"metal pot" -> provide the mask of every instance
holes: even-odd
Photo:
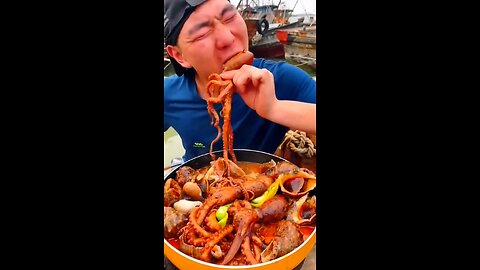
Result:
[[[316,242],[316,227],[311,235],[298,247],[289,253],[283,256],[271,261],[254,265],[236,266],[228,266],[209,263],[196,259],[185,254],[178,250],[164,239],[164,254],[175,266],[181,270],[188,270],[192,269],[199,270],[224,269],[243,269],[266,270],[293,269],[302,263],[313,247]],[[278,156],[263,152],[254,150],[242,149],[235,149],[234,152],[238,161],[242,161],[260,163],[264,163],[273,159],[276,162],[287,160]],[[194,158],[186,162],[170,172],[163,179],[175,178],[176,172],[180,166],[189,166],[196,169],[209,165],[212,160],[208,153]],[[217,157],[221,156],[224,151],[214,151]]]

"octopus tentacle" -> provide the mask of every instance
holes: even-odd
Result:
[[[253,264],[257,264],[258,262],[252,253],[250,245],[250,234],[251,230],[250,227],[247,233],[247,237],[244,240],[241,246],[242,251],[244,255],[245,255],[248,262],[253,265]]]
[[[204,221],[196,222],[198,221],[195,217],[200,208],[197,208],[193,210],[189,217],[189,221],[195,232],[199,234],[204,237],[208,237],[212,235],[212,234],[203,229],[199,224],[200,224]]]
[[[201,224],[204,220],[210,210],[210,209],[214,207],[218,201],[217,199],[211,198],[213,199],[208,199],[199,207],[195,209],[195,214],[193,210],[190,216],[191,218],[193,213],[195,215],[192,217],[196,218],[196,222],[197,224]]]
[[[209,262],[211,259],[211,251],[216,244],[226,236],[232,232],[233,230],[233,226],[231,225],[227,225],[227,226],[219,231],[218,231],[211,237],[209,239],[205,245],[200,258],[201,260]]]
[[[223,139],[223,151],[224,159],[228,161],[228,153],[232,154],[232,158],[236,163],[236,158],[233,152],[233,137],[230,118],[231,110],[231,103],[233,92],[233,82],[230,80],[224,80],[217,74],[211,74],[209,77],[209,81],[206,87],[210,96],[207,100],[207,106],[209,113],[212,118],[212,125],[216,127],[218,131],[218,135],[211,144],[210,151],[210,156],[215,160],[215,156],[213,153],[213,146],[218,140],[221,135]],[[218,116],[213,107],[212,103],[220,103],[224,106],[219,114],[224,118],[223,129],[223,135],[219,126]]]
[[[216,142],[220,139],[221,130],[219,126],[218,125],[217,123],[216,127],[218,131],[218,134],[216,138],[211,142],[210,149],[210,157],[211,155],[212,159],[216,159],[215,153],[214,155],[213,152],[213,147]]]
[[[208,80],[215,80],[219,81],[222,80],[222,79],[218,73],[213,73],[209,75]]]
[[[213,126],[217,127],[219,123],[219,118],[218,114],[214,108],[212,102],[208,102],[207,100],[207,106],[208,112],[212,120],[211,123],[211,125],[215,125]]]
[[[191,245],[198,247],[204,246],[206,242],[206,239],[201,237],[196,237],[196,234],[194,229],[190,226],[189,227],[185,235],[185,242]]]
[[[234,85],[232,80],[223,80],[218,73],[213,73],[208,76],[208,83],[205,85],[210,98],[207,99],[209,114],[212,107],[212,103],[220,103],[224,106],[221,112],[221,116],[224,117],[223,130],[223,151],[224,159],[228,161],[228,154],[230,154],[234,163],[238,163],[233,150],[233,134],[230,117],[231,113],[232,98],[234,91]],[[246,50],[244,50],[231,57],[223,66],[223,72],[241,68],[244,64],[253,65],[254,54]],[[213,153],[213,144],[218,140],[218,136],[212,143],[210,149],[210,155],[214,161],[216,156]],[[213,125],[219,129],[218,124]],[[212,121],[213,123],[213,116]]]
[[[225,112],[224,113],[223,134],[224,147],[223,148],[224,154],[224,158],[228,163],[228,154],[229,150],[233,151],[234,150],[230,148],[230,145],[233,145],[233,141],[230,141],[230,134],[232,133],[231,124],[231,117],[230,119],[231,111],[231,105],[232,93],[229,91],[233,91],[232,88],[233,88],[233,84],[229,84],[225,89],[226,94],[227,92],[227,97],[224,102],[224,108]]]
[[[217,75],[214,77],[216,78],[209,78],[209,83],[208,81],[207,85],[212,84],[219,86],[225,86],[229,84],[230,84],[230,80],[224,80],[220,77],[216,77],[217,76],[219,76],[219,74],[214,73],[211,75]]]
[[[258,220],[258,216],[254,210],[250,209],[241,208],[237,213],[234,218],[233,223],[236,228],[236,232],[235,237],[230,248],[224,258],[224,259],[220,264],[224,265],[231,261],[234,257],[243,242],[246,237],[250,238],[250,233],[252,225]]]
[[[229,151],[232,158],[233,162],[237,163],[237,160],[233,150],[233,133],[231,130],[229,133],[229,143],[230,141]]]
[[[258,246],[261,247],[263,244],[262,240],[256,235],[254,234],[253,233],[251,237],[253,242],[253,243]]]
[[[253,191],[249,190],[246,189],[241,182],[236,182],[239,184],[237,184],[242,190],[244,196],[243,205],[244,206],[248,209],[252,209],[252,207],[248,201],[254,198],[255,195]],[[250,196],[251,195],[253,196]]]
[[[224,158],[228,160],[228,152],[232,156],[232,160],[236,163],[237,162],[233,149],[233,133],[231,123],[231,112],[232,96],[233,92],[232,87],[233,89],[233,84],[229,84],[226,89],[228,97],[228,98],[225,99],[224,106],[224,127],[223,125],[224,132],[223,136],[224,140]]]
[[[256,261],[260,262],[261,258],[261,250],[262,252],[261,246],[260,246],[255,243],[253,243],[254,252],[255,258]]]
[[[207,106],[208,112],[212,120],[211,124],[215,127],[217,128],[217,137],[211,142],[210,149],[210,155],[214,161],[216,158],[216,157],[213,153],[213,145],[220,139],[221,135],[221,130],[219,126],[219,118],[218,114],[214,108],[213,105],[213,103],[209,101],[207,101]]]

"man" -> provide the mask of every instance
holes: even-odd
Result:
[[[164,79],[164,132],[171,126],[179,133],[186,152],[184,157],[185,161],[210,151],[210,144],[217,136],[217,129],[211,125],[211,119],[208,113],[206,100],[208,96],[206,85],[210,74],[219,73],[224,80],[232,80],[236,88],[232,100],[231,122],[234,136],[233,145],[234,149],[253,149],[273,153],[289,129],[305,131],[310,134],[316,134],[316,82],[305,72],[298,68],[284,62],[275,62],[263,59],[255,59],[253,65],[245,65],[239,69],[222,73],[222,65],[237,53],[248,49],[249,43],[246,24],[234,6],[227,0],[164,0],[164,23],[166,48],[177,74]],[[220,139],[214,146],[214,150],[221,150],[224,144]],[[219,113],[222,104],[216,104],[215,108]]]

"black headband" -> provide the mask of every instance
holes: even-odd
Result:
[[[198,5],[201,4],[208,0],[164,0],[164,36],[166,45],[176,45],[178,38],[178,36],[185,22],[189,17]],[[184,74],[188,70],[180,65],[174,58],[169,55],[169,57],[177,75],[180,76]]]

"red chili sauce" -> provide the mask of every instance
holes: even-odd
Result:
[[[312,231],[316,228],[312,226],[299,226],[299,230],[306,239],[308,237],[314,232]]]
[[[168,239],[167,242],[169,243],[178,250],[179,250],[179,245],[180,247],[179,240],[180,239],[170,238],[172,239]]]

